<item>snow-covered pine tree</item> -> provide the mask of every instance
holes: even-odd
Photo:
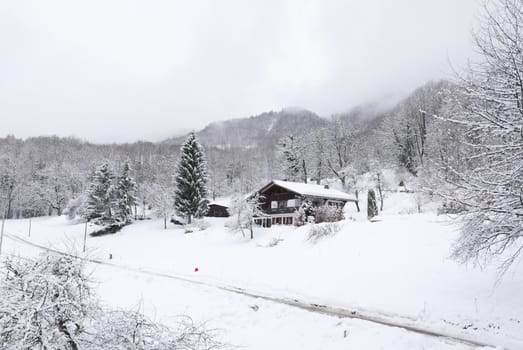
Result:
[[[282,171],[284,175],[286,180],[292,181],[296,181],[300,178],[300,174],[302,171],[302,161],[298,144],[297,138],[291,134],[280,139],[278,143],[278,155],[282,165]],[[304,172],[305,174],[304,181],[306,184],[306,170]]]
[[[181,216],[187,218],[188,224],[192,223],[193,217],[199,218],[204,216],[208,210],[207,187],[207,175],[206,162],[203,148],[198,142],[193,131],[182,146],[180,158],[176,171],[175,182],[176,188],[174,205],[176,213]]]
[[[101,223],[112,222],[112,212],[111,208],[112,204],[112,184],[114,177],[113,173],[108,162],[106,160],[104,163],[97,167],[92,176],[92,179],[87,192],[87,208],[85,212],[85,218],[90,221]]]
[[[136,196],[135,196],[137,188],[135,181],[130,175],[131,169],[128,162],[124,163],[121,173],[118,177],[113,196],[114,217],[117,222],[125,225],[126,224],[130,223],[133,214],[132,209],[136,202]]]

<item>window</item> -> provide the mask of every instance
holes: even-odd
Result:
[[[287,202],[287,207],[296,207],[296,200],[294,199],[289,199]]]
[[[271,201],[271,209],[275,209],[278,208],[278,202],[276,201]]]
[[[343,207],[343,202],[339,201],[328,200],[326,204],[329,206],[335,206],[339,208]]]
[[[286,208],[287,206],[287,201],[278,201],[278,208]]]

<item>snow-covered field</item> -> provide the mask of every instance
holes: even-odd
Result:
[[[264,300],[216,289],[213,285],[239,287],[263,295],[296,299],[306,302],[357,311],[436,331],[513,349],[523,349],[523,299],[520,292],[523,288],[523,266],[515,268],[497,285],[497,271],[493,268],[483,269],[462,265],[450,259],[451,245],[457,234],[457,225],[452,219],[431,213],[413,214],[414,201],[411,194],[397,193],[385,203],[394,203],[372,224],[364,219],[364,214],[348,208],[346,217],[353,216],[339,224],[340,231],[333,236],[314,242],[307,240],[310,227],[276,226],[270,229],[258,229],[252,241],[224,227],[225,219],[206,219],[209,228],[187,234],[181,228],[171,225],[165,231],[161,220],[140,221],[113,235],[86,238],[90,257],[118,264],[205,282],[201,285],[93,264],[93,277],[98,283],[97,288],[102,299],[110,305],[135,308],[141,305],[146,313],[165,323],[171,322],[177,315],[186,314],[219,330],[220,336],[225,342],[250,349],[469,349],[465,345],[359,320],[327,316]],[[15,220],[6,222],[6,232],[20,236],[32,242],[62,250],[82,250],[84,225],[68,223],[64,217],[32,219],[32,237],[28,237],[28,220]],[[37,249],[11,239],[5,239],[4,251],[17,254],[33,254]]]

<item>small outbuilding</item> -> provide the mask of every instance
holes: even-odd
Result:
[[[230,198],[218,198],[213,201],[210,202],[208,206],[208,211],[206,215],[206,216],[211,217],[229,217],[229,213],[228,210],[230,206]]]

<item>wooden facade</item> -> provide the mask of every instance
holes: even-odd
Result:
[[[290,182],[278,181],[273,181],[258,191],[264,198],[261,207],[266,216],[255,219],[255,223],[264,227],[269,227],[276,224],[289,225],[294,224],[295,217],[295,213],[299,208],[303,201],[310,201],[314,207],[319,207],[325,205],[334,205],[342,207],[349,201],[356,201],[346,194],[340,191],[330,190],[327,186],[311,185]]]
[[[206,216],[211,217],[229,217],[228,207],[223,205],[210,203],[208,207],[208,211],[206,215]]]

